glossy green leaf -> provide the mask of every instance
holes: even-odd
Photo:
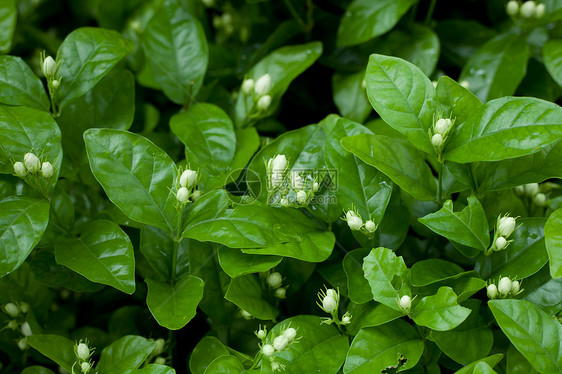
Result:
[[[54,334],[47,334],[45,335],[32,335],[27,337],[28,344],[45,356],[49,358],[69,372],[72,372],[72,367],[77,360],[74,351],[75,343],[68,339],[62,336]]]
[[[57,54],[57,60],[60,64],[61,84],[57,91],[56,99],[61,110],[72,100],[84,94],[91,89],[121,60],[133,50],[133,46],[131,42],[125,39],[117,32],[100,28],[84,27],[75,30],[68,35],[61,45]]]
[[[228,356],[230,354],[226,347],[215,337],[211,336],[206,336],[201,339],[192,351],[189,361],[189,369],[194,374],[203,374],[213,360],[221,356]]]
[[[348,352],[345,364],[343,370],[344,374],[362,374],[379,373],[387,367],[392,365],[396,365],[399,355],[403,355],[407,360],[401,369],[408,369],[414,367],[421,357],[424,349],[424,344],[415,328],[403,320],[396,320],[377,327],[370,327],[362,329],[355,337]]]
[[[0,277],[7,275],[19,267],[25,260],[40,240],[47,226],[49,219],[49,203],[42,199],[23,196],[13,196],[0,201],[0,209],[1,213],[0,218]]]
[[[392,29],[394,26],[415,2],[415,0],[385,0],[374,2],[367,0],[354,0],[346,9],[338,29],[337,42],[337,46],[348,46],[360,44],[370,40]]]
[[[14,173],[13,162],[19,161],[23,162],[23,158],[26,153],[32,152],[41,157],[41,160],[48,161],[53,165],[54,171],[54,175],[51,182],[55,184],[62,161],[61,133],[57,124],[51,116],[46,112],[24,107],[0,106],[0,155],[0,172],[10,174]]]
[[[116,288],[125,293],[132,294],[135,290],[135,263],[132,244],[126,233],[114,222],[103,220],[97,220],[88,225],[79,238],[60,241],[55,245],[55,254],[57,263],[61,264],[73,270],[94,282],[106,284]]]
[[[340,334],[335,326],[322,324],[320,316],[301,315],[283,320],[270,330],[265,342],[271,344],[274,337],[278,336],[289,326],[297,330],[298,343],[290,344],[284,351],[274,353],[275,360],[286,367],[284,371],[288,374],[297,374],[317,372],[329,374],[336,374],[345,360],[345,354],[349,348],[348,338]],[[269,357],[263,357],[261,374],[273,374]]]
[[[485,363],[489,365],[487,366],[493,367],[499,362],[503,359],[503,354],[495,354],[471,363],[456,371],[455,374],[474,374],[476,369],[475,368],[481,363]]]
[[[23,374],[54,374],[54,372],[46,368],[39,366],[31,366],[26,368],[20,373]]]
[[[140,369],[135,369],[126,371],[124,374],[175,374],[176,372],[175,370],[167,366],[163,365],[154,364],[150,364]]]
[[[120,130],[104,129],[90,129],[83,133],[88,157],[93,174],[103,187],[109,198],[127,217],[139,222],[153,225],[170,232],[174,230],[177,217],[175,206],[177,202],[173,189],[176,175],[176,168],[174,163],[167,154],[147,139],[139,135]]]
[[[365,79],[368,97],[374,108],[384,121],[393,128],[406,136],[406,138],[420,150],[430,154],[435,152],[430,142],[428,131],[433,121],[435,88],[431,82],[418,67],[399,58],[374,54],[370,56]]]
[[[460,125],[445,149],[445,158],[451,161],[462,163],[481,161],[496,161],[535,153],[542,147],[559,140],[562,133],[562,108],[555,104],[540,99],[521,97],[507,97],[489,101],[476,114]]]
[[[239,374],[245,371],[243,365],[237,357],[229,355],[218,357],[211,362],[207,368],[204,373],[207,374]]]
[[[169,233],[153,226],[146,225],[141,229],[140,244],[139,249],[152,267],[168,281],[172,280],[172,269],[173,257],[174,241]],[[177,253],[175,275],[178,280],[188,272],[189,261],[188,260],[189,242],[187,239],[182,241],[178,246]]]
[[[464,273],[464,271],[460,266],[455,263],[440,259],[429,259],[418,261],[411,266],[411,278],[410,280],[413,286],[420,287],[426,286],[430,284],[442,281],[445,281],[456,278],[460,275]]]
[[[463,254],[473,257],[479,252],[487,250],[489,245],[489,228],[485,212],[478,198],[471,195],[468,199],[468,205],[460,211],[454,212],[453,203],[451,200],[447,200],[439,211],[429,214],[417,220],[438,234],[443,236],[452,241],[475,249],[474,251],[464,251]]]
[[[539,373],[553,373],[562,371],[562,347],[560,343],[562,339],[562,325],[555,319],[545,313],[532,303],[521,300],[505,299],[507,300],[490,300],[488,304],[500,327],[512,343]]]
[[[196,95],[200,88],[207,68],[208,60],[208,47],[203,28],[197,19],[177,0],[164,2],[149,22],[144,32],[142,41],[146,52],[146,56],[154,73],[154,77],[168,98],[177,104],[183,105]]]
[[[332,77],[333,98],[334,102],[337,107],[339,112],[342,116],[354,121],[363,122],[373,110],[367,97],[363,84],[365,73],[362,71],[352,74],[343,74],[335,73]]]
[[[258,255],[246,254],[237,249],[221,246],[218,251],[218,259],[222,268],[230,277],[234,278],[243,275],[266,271],[278,265],[281,261],[283,257],[277,256]]]
[[[21,58],[12,56],[0,56],[0,103],[11,105],[21,105],[41,110],[48,111],[50,107],[50,102],[40,79],[35,75],[31,69]]]
[[[15,32],[17,19],[17,4],[16,0],[7,0],[2,2],[0,6],[0,53],[6,53],[10,48],[12,44],[12,40]]]
[[[448,331],[460,325],[471,313],[470,309],[458,305],[457,300],[457,296],[451,287],[441,287],[435,295],[423,297],[413,308],[410,316],[417,325],[425,326],[437,331]]]
[[[382,325],[404,316],[402,311],[398,311],[383,304],[372,301],[367,303],[359,304],[350,303],[348,309],[352,316],[351,323],[345,327],[351,335],[356,335],[360,330],[366,327],[370,327]]]
[[[436,196],[436,181],[432,174],[431,170],[425,161],[423,153],[414,148],[406,141],[386,136],[364,134],[344,138],[340,141],[344,148],[358,157],[366,163],[376,168],[387,176],[402,189],[418,200],[428,201],[434,200]]]
[[[562,288],[562,278],[557,278],[553,279],[550,274],[548,267],[543,267],[542,269],[530,277],[526,278],[524,282],[523,291],[519,296],[523,299],[531,302],[538,306],[549,315],[553,315],[562,310],[562,298],[560,298],[560,291]]]
[[[562,276],[562,209],[558,209],[550,215],[544,227],[545,243],[549,259],[549,264],[550,272],[553,278],[561,278]]]
[[[545,245],[545,236],[544,232],[545,218],[524,218],[516,220],[519,226],[515,232],[511,235],[510,239],[515,240],[505,250],[494,252],[489,256],[481,256],[477,262],[475,268],[480,274],[483,279],[497,279],[505,276],[513,278],[522,279],[534,274],[542,268],[548,261],[548,257]]]
[[[153,351],[155,343],[140,336],[135,336],[129,335],[121,338],[102,350],[100,360],[95,370],[105,374],[121,374],[128,369],[135,369],[139,367]]]
[[[406,277],[407,269],[402,257],[397,257],[393,251],[385,248],[380,247],[372,250],[364,259],[363,266],[364,276],[370,285],[374,300],[379,302],[395,310],[401,310],[397,302],[402,296],[411,294],[408,286]]]
[[[458,126],[472,116],[482,105],[479,99],[471,92],[452,79],[446,76],[443,76],[439,78],[436,89],[436,98],[445,110],[445,116],[450,116],[455,120],[455,124]]]
[[[538,373],[531,365],[523,355],[512,345],[510,345],[507,351],[506,360],[506,371],[510,374],[536,374]]]
[[[177,330],[183,327],[195,316],[198,304],[203,297],[204,283],[200,278],[192,275],[186,275],[172,285],[168,283],[161,282],[147,278],[146,281],[148,287],[147,304],[150,311],[160,325],[171,330]]]
[[[558,84],[558,85],[562,86],[562,40],[558,39],[553,39],[544,44],[542,52],[543,52],[543,58],[544,64],[546,68],[552,77]]]
[[[459,81],[465,80],[469,83],[470,89],[482,102],[484,102],[504,96],[513,95],[517,87],[525,75],[529,53],[529,48],[523,36],[515,34],[505,33],[493,38],[486,43],[474,54],[470,58],[463,68],[460,76]]]
[[[349,297],[353,302],[359,304],[371,301],[373,297],[369,283],[364,276],[363,269],[363,260],[371,251],[363,247],[349,252],[345,256],[343,260],[343,267],[346,274]]]
[[[241,309],[246,311],[256,318],[263,320],[273,320],[279,314],[279,310],[264,298],[266,294],[259,279],[255,275],[251,274],[232,279],[225,296],[227,300],[233,303]]]

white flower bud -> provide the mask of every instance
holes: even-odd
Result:
[[[496,239],[495,244],[496,250],[501,250],[505,248],[507,244],[507,240],[502,236],[501,236]]]
[[[357,216],[354,216],[346,220],[348,224],[348,225],[351,230],[360,230],[363,225],[363,222],[361,218]]]
[[[537,183],[532,183],[524,185],[525,194],[528,196],[534,197],[539,191],[539,184]]]
[[[51,163],[49,162],[43,162],[41,167],[41,171],[44,178],[48,179],[52,177],[54,173],[53,167]]]
[[[292,187],[296,190],[303,190],[304,188],[304,179],[300,176],[298,171],[294,170],[293,170],[291,174],[291,179]]]
[[[500,295],[505,296],[509,294],[511,290],[512,284],[511,280],[507,277],[502,277],[504,278],[501,278],[498,284],[498,290],[500,294]]]
[[[24,156],[24,163],[26,167],[29,172],[34,173],[40,170],[41,166],[41,163],[39,159],[35,154],[31,153],[26,153]]]
[[[520,9],[520,13],[523,18],[530,18],[534,16],[535,14],[536,5],[534,1],[530,0],[531,1],[527,1],[522,4]]]
[[[264,95],[259,99],[257,103],[257,107],[259,111],[266,111],[269,107],[271,104],[272,99],[270,95]]]
[[[282,282],[282,276],[279,272],[275,272],[273,273],[272,273],[268,276],[267,281],[270,287],[275,288],[277,288],[281,286]]]
[[[202,195],[202,192],[200,190],[196,190],[192,192],[191,199],[194,201],[198,200]]]
[[[496,297],[498,293],[498,290],[495,284],[491,284],[487,286],[487,296],[491,299],[497,298]]]
[[[323,299],[322,302],[322,306],[324,311],[328,313],[333,313],[337,308],[337,302],[335,298],[330,295],[326,295]]]
[[[85,362],[81,363],[81,372],[85,374],[89,372],[91,368],[91,364],[88,362]]]
[[[313,183],[311,188],[313,192],[317,192],[318,191],[320,186],[318,182],[315,182]]]
[[[516,225],[516,221],[515,218],[511,217],[507,216],[509,217],[504,217],[500,218],[498,226],[498,231],[499,235],[500,235],[507,238],[508,237],[512,234],[515,229]]]
[[[406,313],[409,313],[411,306],[411,300],[410,296],[406,295],[405,295],[401,297],[399,303],[400,308]]]
[[[333,298],[337,300],[338,296],[337,291],[334,289],[327,289],[326,294],[328,296]]]
[[[293,341],[296,337],[297,333],[296,329],[290,327],[285,330],[284,329],[283,335],[289,342],[289,343]]]
[[[439,148],[443,143],[443,136],[440,134],[437,133],[433,135],[431,139],[432,144],[435,148]]]
[[[58,88],[60,85],[60,81],[55,79],[55,80],[52,81],[52,85],[54,89],[58,89]]]
[[[196,171],[190,170],[189,169],[184,171],[183,172],[180,177],[180,186],[190,188],[194,186],[197,180],[197,176],[198,176]]]
[[[266,338],[267,334],[266,330],[262,329],[261,329],[256,332],[256,336],[261,340],[264,340]]]
[[[375,223],[371,220],[369,220],[365,222],[365,227],[366,231],[370,233],[374,233],[376,231],[377,227]]]
[[[11,317],[16,317],[19,315],[20,311],[17,305],[13,303],[7,303],[4,307],[5,312]]]
[[[79,343],[76,349],[76,354],[79,359],[83,361],[85,361],[89,359],[90,355],[90,350],[86,343]]]
[[[271,357],[275,351],[275,348],[270,344],[265,344],[262,348],[262,352],[264,356],[266,356]]]
[[[284,350],[287,346],[289,344],[289,340],[283,335],[281,335],[273,339],[273,346],[275,350],[280,351]]]
[[[522,185],[515,187],[515,194],[519,196],[522,196],[525,192],[525,187]]]
[[[248,95],[249,94],[251,93],[254,87],[254,83],[253,79],[247,79],[243,81],[241,89],[243,93]]]
[[[250,313],[245,310],[241,310],[241,314],[244,319],[249,320],[253,318],[253,317]]]
[[[284,171],[287,166],[288,162],[286,156],[282,154],[277,154],[274,158],[269,160],[268,165],[268,166],[271,170],[272,171],[277,171],[281,172]]]
[[[520,290],[520,283],[517,281],[513,281],[511,285],[511,289],[510,291],[513,295],[517,294]]]
[[[26,314],[28,313],[30,309],[30,305],[26,302],[20,302],[20,309],[22,313]]]
[[[541,4],[543,3],[536,5],[534,16],[538,19],[542,18],[545,14],[546,10],[546,8],[545,4]]]
[[[296,198],[297,202],[302,205],[306,204],[307,200],[307,194],[306,192],[301,190],[302,191],[298,191]]]
[[[342,317],[342,321],[341,321],[343,325],[347,325],[351,323],[351,317],[349,315],[345,315]]]
[[[29,348],[29,346],[27,342],[26,338],[22,338],[17,341],[17,345],[20,350],[23,351]]]
[[[18,324],[17,320],[12,320],[7,323],[6,327],[10,329],[15,330],[18,328]]]
[[[22,335],[26,337],[32,335],[32,331],[28,322],[24,322],[21,326],[21,329]]]
[[[436,87],[437,89],[438,82],[434,80],[433,82],[432,80],[432,83],[435,89]]]
[[[545,205],[546,201],[546,195],[542,193],[538,193],[534,196],[533,201],[533,202],[536,206],[540,207],[542,207]]]
[[[177,192],[177,199],[180,203],[184,203],[188,201],[189,197],[189,192],[187,188],[185,187],[181,187]]]
[[[366,81],[364,78],[361,83],[361,87],[362,89],[366,89]]]
[[[281,206],[286,207],[290,206],[289,205],[289,200],[286,198],[281,198],[280,201]]]
[[[269,74],[265,74],[260,77],[256,82],[254,88],[255,93],[259,96],[265,95],[266,94],[270,92],[272,82],[271,81],[271,77]]]
[[[53,78],[57,68],[55,60],[50,56],[48,56],[44,59],[42,68],[44,76],[48,78]]]
[[[166,364],[166,360],[165,358],[160,356],[160,357],[155,358],[154,363],[160,365],[164,365]]]
[[[458,83],[464,88],[468,90],[470,89],[470,84],[467,80],[463,80]]]
[[[27,170],[24,164],[23,163],[18,161],[19,162],[15,162],[13,166],[15,175],[22,178],[26,176],[27,174]]]
[[[440,118],[436,123],[434,127],[436,133],[443,135],[447,133],[451,127],[452,126],[452,122],[450,119],[446,118]]]
[[[155,343],[153,350],[153,355],[157,355],[161,354],[164,350],[165,344],[165,340],[161,338],[160,338],[156,340]]]
[[[282,287],[275,289],[274,295],[276,298],[283,299],[286,297],[286,289]]]
[[[519,10],[519,5],[518,1],[512,0],[508,2],[506,6],[506,11],[508,15],[514,17],[518,14]]]

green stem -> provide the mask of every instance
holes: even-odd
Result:
[[[437,200],[439,204],[442,202],[442,189],[443,169],[443,163],[439,162],[438,173],[438,183],[437,196]]]
[[[424,22],[427,26],[429,24],[432,18],[433,14],[436,4],[437,0],[431,0],[431,2]]]
[[[262,356],[261,348],[260,350],[256,356],[255,357],[251,367],[247,370],[250,371],[256,367],[260,361]]]
[[[307,29],[307,27],[301,16],[298,13],[291,2],[291,0],[284,0],[285,3],[290,12],[295,19],[299,24],[303,30],[304,31],[308,30]]]

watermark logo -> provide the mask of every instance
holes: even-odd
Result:
[[[226,190],[230,193],[229,196],[234,203],[241,205],[248,205],[254,203],[258,198],[262,192],[262,184],[258,173],[250,169],[235,169],[228,174],[224,183]]]

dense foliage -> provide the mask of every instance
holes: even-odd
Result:
[[[132,374],[351,373],[561,373],[562,367],[562,108],[557,104],[562,94],[562,0],[515,1],[357,0],[1,0],[0,13],[0,372],[32,374],[67,373]]]

